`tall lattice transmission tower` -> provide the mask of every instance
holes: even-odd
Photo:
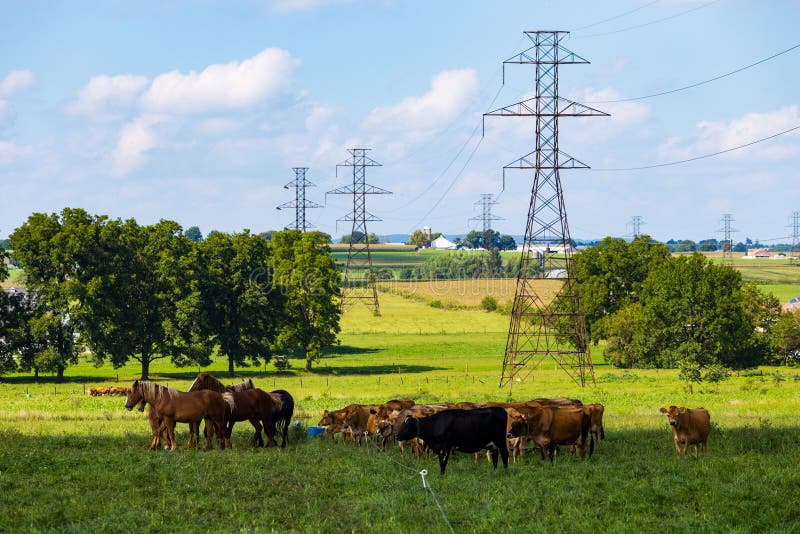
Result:
[[[391,194],[390,191],[365,183],[366,167],[377,167],[382,165],[365,155],[370,149],[354,148],[348,150],[350,157],[336,167],[337,178],[339,167],[352,167],[353,177],[352,185],[341,186],[325,194],[347,194],[353,196],[353,212],[337,220],[352,222],[352,226],[341,296],[341,304],[343,311],[346,305],[361,302],[372,308],[374,314],[379,316],[380,310],[371,255],[367,222],[382,220],[366,210],[366,195],[377,194]]]
[[[638,215],[633,215],[629,224],[632,226],[632,234],[634,238],[638,237],[641,233],[641,225],[645,224],[642,217]]]
[[[481,199],[474,204],[479,206],[480,204],[482,215],[469,218],[469,221],[482,221],[482,244],[484,249],[489,250],[492,246],[492,230],[491,225],[492,221],[503,220],[503,218],[492,214],[492,206],[497,204],[493,194],[482,194]]]
[[[731,266],[733,265],[733,252],[732,233],[737,231],[732,226],[733,219],[731,214],[723,214],[722,222],[723,226],[718,232],[723,232],[723,240],[721,244],[723,253],[722,258],[722,263]]]
[[[306,220],[306,209],[313,208],[321,208],[322,205],[306,199],[306,187],[315,187],[315,184],[306,179],[307,167],[296,167],[292,169],[295,173],[295,179],[284,186],[285,189],[295,188],[295,200],[287,202],[277,206],[277,210],[291,208],[295,208],[295,220],[294,225],[285,226],[285,229],[296,229],[305,232],[310,228],[314,228],[314,226]]]
[[[577,383],[584,387],[587,380],[595,383],[580,292],[574,276],[573,252],[559,170],[589,167],[560,150],[558,135],[560,117],[608,116],[608,114],[559,96],[558,66],[568,64],[590,63],[560,44],[569,32],[559,31],[532,31],[524,33],[533,43],[532,47],[503,62],[503,79],[506,64],[535,64],[535,97],[489,112],[485,116],[536,117],[535,150],[504,167],[504,176],[507,169],[532,169],[534,173],[528,217],[500,384],[507,384],[512,394],[514,381],[522,381],[546,360],[553,360]]]
[[[800,211],[795,211],[792,213],[790,226],[792,229],[792,255],[796,259],[800,258]]]

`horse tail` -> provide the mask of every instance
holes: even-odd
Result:
[[[228,408],[232,414],[235,408],[235,401],[233,393],[229,392],[226,392],[221,395],[228,406]]]
[[[279,413],[279,417],[287,428],[290,423],[294,410],[294,402],[293,398],[289,392],[284,390],[276,390],[272,392],[281,398],[281,404]]]

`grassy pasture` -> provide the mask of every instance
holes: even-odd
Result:
[[[598,444],[593,458],[585,462],[562,455],[553,466],[528,453],[524,461],[493,471],[483,458],[476,466],[469,455],[456,454],[442,478],[435,458],[414,460],[391,449],[387,453],[292,434],[288,450],[251,450],[249,423],[237,423],[230,451],[146,451],[150,432],[143,413],[124,411],[121,397],[88,397],[85,386],[130,382],[138,371],[137,366],[95,368],[86,361],[68,369],[66,384],[32,383],[29,376],[11,375],[0,391],[0,531],[188,531],[352,532],[445,532],[449,531],[428,491],[423,489],[418,471],[427,468],[433,490],[455,532],[525,531],[530,532],[640,531],[779,532],[800,530],[800,514],[793,496],[800,493],[800,422],[800,369],[767,368],[733,377],[716,388],[702,386],[692,395],[685,393],[673,370],[617,370],[602,363],[602,347],[593,348],[597,386],[580,389],[549,362],[513,389],[513,399],[564,395],[606,404],[606,440]],[[498,387],[507,325],[507,317],[482,311],[437,309],[396,295],[380,294],[382,315],[376,318],[363,306],[349,309],[343,318],[341,343],[308,374],[296,360],[288,373],[252,368],[239,369],[236,380],[249,375],[263,389],[288,389],[295,397],[300,421],[314,424],[323,410],[408,396],[420,402],[507,399],[508,389]],[[676,461],[666,418],[657,409],[670,404],[707,407],[714,422],[707,459]],[[160,360],[151,368],[156,378],[180,389],[187,388],[198,369],[176,369]],[[207,369],[221,377],[227,364],[220,359]],[[188,438],[185,425],[179,425],[178,438],[182,446]]]

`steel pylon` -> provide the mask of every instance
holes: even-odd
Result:
[[[291,208],[295,208],[295,221],[293,226],[286,226],[285,229],[296,229],[305,232],[310,228],[315,228],[312,224],[307,221],[305,210],[309,208],[321,208],[322,205],[306,199],[306,187],[315,187],[315,184],[306,179],[307,167],[296,167],[292,169],[295,173],[295,179],[284,186],[285,189],[295,188],[295,200],[284,203],[276,207],[277,210]]]
[[[379,316],[380,310],[370,250],[369,236],[366,223],[381,220],[366,210],[366,194],[391,194],[390,191],[365,183],[366,167],[382,166],[365,154],[371,149],[355,148],[348,150],[350,157],[342,163],[337,165],[337,177],[339,167],[353,167],[353,183],[330,191],[325,194],[347,194],[353,196],[353,212],[337,220],[352,222],[352,228],[341,294],[341,306],[343,311],[347,306],[361,301],[372,309],[374,314]]]
[[[524,33],[533,43],[532,47],[503,62],[503,78],[506,64],[535,64],[535,97],[487,113],[483,116],[536,117],[535,150],[502,168],[504,187],[506,170],[533,170],[534,174],[529,211],[506,346],[500,385],[508,385],[511,394],[515,381],[522,381],[546,360],[554,360],[578,385],[585,386],[587,380],[595,382],[580,292],[575,278],[572,245],[559,171],[563,169],[589,168],[588,166],[559,149],[558,131],[559,117],[609,116],[603,112],[558,96],[558,66],[564,64],[580,64],[589,62],[562,46],[561,42],[569,33],[561,31],[533,31]]]
[[[494,198],[494,194],[481,194],[481,200],[476,202],[475,205],[481,205],[482,214],[468,219],[470,221],[482,221],[482,244],[484,249],[489,250],[492,248],[492,234],[491,221],[503,220],[503,218],[492,214],[492,207],[498,203]]]

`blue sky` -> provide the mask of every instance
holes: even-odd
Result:
[[[528,47],[523,30],[571,30],[564,45],[592,63],[560,67],[559,94],[582,103],[626,99],[692,84],[737,69],[800,43],[800,3],[793,1],[529,1],[273,0],[226,2],[189,2],[0,2],[0,180],[0,236],[5,236],[36,211],[53,212],[69,206],[149,224],[165,217],[206,232],[278,229],[291,222],[294,214],[274,207],[293,198],[282,186],[294,178],[291,167],[310,166],[307,177],[319,186],[308,191],[308,198],[327,205],[307,215],[318,228],[336,236],[350,232],[346,223],[336,223],[353,205],[347,197],[323,194],[349,180],[346,172],[335,176],[335,165],[347,158],[346,148],[365,147],[384,166],[367,170],[367,182],[393,191],[394,195],[369,197],[367,210],[384,219],[368,226],[378,234],[407,233],[426,224],[449,235],[476,229],[477,202],[483,192],[497,194],[495,228],[504,233],[524,234],[532,177],[524,173],[510,174],[502,192],[502,166],[533,150],[534,122],[527,118],[490,119],[481,141],[479,124],[482,112],[519,102],[532,94],[533,66],[510,66],[501,86],[500,63]],[[632,215],[643,217],[643,230],[657,239],[721,237],[722,214],[733,214],[734,239],[787,240],[791,212],[800,210],[800,130],[742,150],[688,164],[638,171],[603,171],[680,160],[720,151],[800,125],[800,48],[762,64],[697,88],[655,98],[591,106],[611,112],[611,118],[561,119],[560,148],[594,169],[561,172],[572,237],[589,239],[630,234]]]

